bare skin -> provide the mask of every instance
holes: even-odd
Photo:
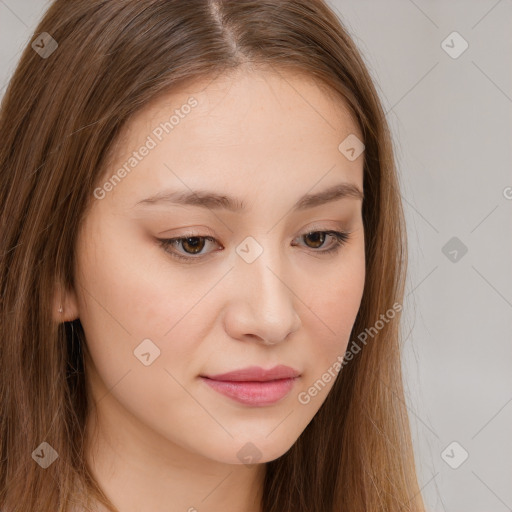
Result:
[[[308,78],[290,74],[243,70],[231,76],[189,86],[151,104],[129,121],[104,182],[145,143],[152,130],[193,97],[198,104],[179,119],[179,123],[154,146],[124,178],[95,202],[79,233],[76,254],[76,288],[64,294],[64,314],[56,313],[58,320],[81,319],[91,357],[86,360],[89,392],[94,405],[87,427],[87,460],[103,490],[121,512],[218,512],[223,511],[260,512],[265,464],[287,452],[319,410],[334,382],[334,378],[306,404],[298,400],[345,352],[361,300],[365,277],[364,234],[360,198],[348,196],[295,212],[291,207],[305,194],[314,194],[341,183],[349,183],[363,190],[363,154],[351,162],[337,147],[351,133],[363,138],[341,99],[330,95]],[[254,365],[268,369],[282,363],[300,371],[291,391],[277,402],[263,406],[242,404],[214,390],[200,377]],[[235,197],[246,203],[245,211],[236,211],[166,203],[136,204],[164,190],[189,191],[199,189]],[[334,237],[326,234],[324,242],[308,232],[349,231],[349,238],[333,253],[322,252],[337,245]],[[162,248],[157,239],[184,237],[194,236],[199,255],[184,241]],[[251,236],[247,249],[252,255],[260,246],[262,253],[249,264],[236,249]],[[144,350],[147,366],[133,353],[147,339],[151,340]],[[171,255],[189,256],[188,263]],[[57,294],[55,311],[63,297]]]

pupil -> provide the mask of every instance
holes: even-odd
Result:
[[[192,252],[193,254],[197,253],[201,251],[204,245],[204,240],[202,245],[199,241],[200,239],[201,241],[200,237],[193,237],[189,238],[186,238],[183,242],[185,250],[188,252],[186,247],[184,245],[188,245],[192,246]],[[196,243],[192,242],[190,241],[196,241]]]
[[[321,232],[317,232],[315,233],[311,233],[305,236],[308,237],[315,239],[316,239],[316,242],[319,242],[318,245],[313,246],[316,248],[322,245],[324,241],[325,237],[325,233]]]

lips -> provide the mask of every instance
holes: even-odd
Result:
[[[221,374],[211,375],[204,375],[202,376],[212,380],[238,382],[261,382],[273,380],[294,378],[300,375],[298,371],[288,366],[283,365],[279,365],[267,370],[257,366],[253,366],[244,368]]]
[[[237,402],[251,406],[267,406],[275,403],[287,396],[300,376],[298,371],[288,366],[280,365],[267,370],[260,367],[253,366],[225,373],[206,376],[204,375],[200,376],[203,381],[211,388],[221,394]]]

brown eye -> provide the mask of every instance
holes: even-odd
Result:
[[[182,246],[186,253],[192,254],[196,254],[201,252],[205,245],[205,237],[192,237],[190,238],[183,238],[181,242]]]
[[[307,247],[317,253],[322,254],[336,254],[339,249],[348,241],[351,232],[328,230],[326,231],[318,231],[308,232],[300,237],[305,241]],[[326,248],[319,250],[319,248],[323,247],[326,239],[326,236],[331,238],[332,240],[331,244]]]
[[[159,243],[163,250],[173,257],[186,263],[196,262],[212,255],[217,251],[203,252],[208,243],[219,245],[214,237],[188,234],[185,236],[168,239],[158,239]],[[315,231],[302,235],[300,238],[306,241],[306,245],[312,252],[327,255],[334,255],[349,238],[350,233],[330,230],[326,231]],[[329,237],[332,241],[328,248],[319,249],[325,245],[326,237]]]
[[[213,243],[217,240],[208,236],[197,236],[186,236],[169,239],[159,239],[159,242],[163,249],[171,255],[176,258],[184,261],[188,260],[189,261],[198,260],[199,258],[208,256],[210,254],[203,252],[208,242]]]
[[[304,240],[308,239],[308,238],[312,240],[312,245],[307,246],[316,249],[322,246],[325,240],[326,234],[326,232],[312,232],[305,235],[304,236]]]

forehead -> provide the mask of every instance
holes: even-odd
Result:
[[[318,179],[334,166],[336,175],[331,177],[338,182],[340,177],[362,187],[362,158],[350,163],[340,152],[338,146],[349,134],[355,134],[362,140],[361,132],[344,100],[330,89],[306,75],[297,72],[260,70],[250,69],[188,84],[156,98],[129,120],[117,140],[113,159],[109,168],[111,173],[151,138],[155,145],[124,181],[123,190],[133,193],[156,193],[159,189],[174,186],[197,188],[220,182],[225,186],[243,188],[248,186],[258,188],[271,180],[275,186],[289,188],[302,179],[306,186],[314,177]]]
[[[304,136],[314,128],[339,134],[354,133],[362,140],[362,135],[345,99],[325,84],[300,71],[292,70],[274,70],[266,68],[242,68],[215,78],[207,78],[184,85],[154,99],[127,121],[118,142],[135,142],[142,139],[158,124],[169,120],[174,112],[179,115],[172,130],[172,138],[177,141],[181,132],[186,132],[182,138],[191,146],[195,141],[202,145],[209,140],[219,143],[237,142],[251,144],[268,143],[275,130],[285,128],[280,134],[280,140],[283,141],[299,132]],[[184,114],[180,111],[193,97],[198,104]],[[179,124],[183,126],[177,130]]]

